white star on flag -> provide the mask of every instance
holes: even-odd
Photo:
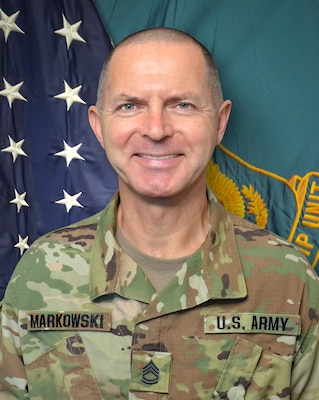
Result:
[[[24,238],[23,239],[19,233],[18,238],[18,243],[17,243],[13,246],[20,249],[20,256],[22,256],[25,250],[27,250],[29,247],[29,245],[27,244],[29,237],[27,236]]]
[[[25,200],[26,192],[19,194],[17,190],[15,188],[14,190],[15,194],[15,198],[14,199],[10,201],[10,203],[15,204],[16,204],[17,208],[17,212],[19,213],[21,209],[22,206],[26,206],[29,207],[28,203]]]
[[[24,81],[21,82],[13,86],[8,83],[4,77],[3,79],[5,87],[6,88],[1,91],[0,90],[0,95],[5,96],[6,96],[10,107],[11,109],[13,101],[17,99],[27,101],[19,92],[19,90],[24,83]]]
[[[79,148],[81,147],[83,143],[81,143],[72,147],[70,146],[63,140],[64,146],[64,150],[56,153],[53,155],[58,156],[65,157],[67,166],[69,166],[72,160],[75,159],[85,160],[85,158],[84,158],[80,155],[78,153]]]
[[[82,195],[82,192],[80,192],[74,195],[73,196],[69,194],[64,190],[63,189],[64,197],[64,198],[55,202],[55,203],[65,205],[67,213],[69,213],[69,212],[73,206],[75,206],[83,208],[83,205],[81,204],[77,201],[78,197]]]
[[[53,32],[60,35],[65,36],[68,50],[73,40],[81,41],[82,42],[86,43],[86,41],[79,35],[78,30],[82,22],[81,20],[74,24],[70,24],[63,14],[62,13],[63,21],[63,28],[55,31]]]
[[[4,32],[5,40],[6,43],[9,36],[12,31],[17,32],[24,34],[24,32],[16,25],[15,21],[20,12],[19,10],[15,13],[9,16],[8,15],[4,13],[2,9],[0,9],[0,30],[1,28]]]
[[[82,85],[80,85],[72,89],[64,79],[64,83],[65,91],[53,97],[55,98],[62,99],[66,101],[67,107],[67,111],[69,111],[69,110],[73,104],[73,102],[80,102],[78,103],[86,104],[86,102],[81,99],[78,94],[82,87]]]
[[[22,146],[25,140],[26,139],[23,139],[18,142],[16,142],[8,135],[10,146],[1,150],[2,151],[4,152],[8,152],[12,153],[13,161],[14,162],[15,162],[18,156],[21,155],[26,156],[27,158],[27,154],[23,151]]]

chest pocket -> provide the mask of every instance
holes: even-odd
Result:
[[[29,385],[30,396],[42,399],[50,399],[69,400],[73,399],[80,400],[101,400],[102,396],[96,380],[91,368],[87,353],[81,337],[78,333],[74,335],[65,337],[61,340],[55,346],[28,365],[26,369]]]
[[[289,389],[290,385],[290,380],[291,366],[288,361],[272,353],[266,352],[261,346],[241,338],[237,337],[231,349],[230,353],[212,396],[212,400],[229,400],[233,399],[244,400],[269,400],[276,396],[282,400],[286,400],[290,399]]]

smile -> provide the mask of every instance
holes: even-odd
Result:
[[[146,158],[160,160],[166,159],[175,158],[179,156],[179,154],[175,154],[159,156],[143,154],[137,154],[135,155],[142,158]]]

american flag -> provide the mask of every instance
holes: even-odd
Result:
[[[0,0],[0,300],[10,276],[19,259],[35,239],[47,232],[89,216],[102,209],[117,188],[116,176],[88,124],[87,112],[89,105],[95,103],[98,78],[104,60],[111,48],[110,39],[102,23],[92,0]]]

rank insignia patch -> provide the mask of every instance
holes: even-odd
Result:
[[[130,387],[132,391],[139,391],[161,393],[169,393],[171,377],[171,366],[172,358],[171,353],[164,352],[140,351],[133,351],[132,356],[131,379],[131,383]]]

